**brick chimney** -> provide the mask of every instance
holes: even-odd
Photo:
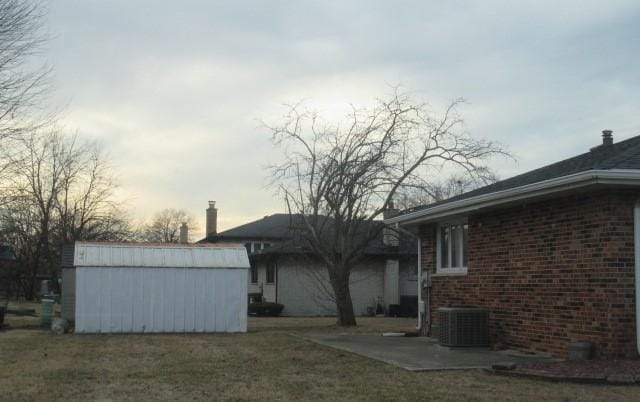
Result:
[[[383,230],[383,244],[390,246],[398,246],[399,242],[398,235],[397,231],[389,227],[385,227]],[[393,200],[391,200],[386,208],[383,212],[383,219],[388,219],[398,214],[399,210],[395,208]]]
[[[188,227],[186,222],[182,222],[182,224],[180,228],[179,242],[183,244],[189,243],[188,242]]]
[[[387,207],[383,212],[383,219],[388,219],[398,214],[399,213],[399,209],[395,208],[395,206],[393,200],[390,200]]]
[[[209,207],[206,211],[206,237],[217,234],[217,210],[215,206],[216,201],[209,201]]]

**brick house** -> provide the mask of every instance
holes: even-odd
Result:
[[[420,234],[420,252],[421,302],[429,296],[430,309],[421,316],[436,332],[438,326],[436,310],[441,306],[470,305],[488,308],[491,342],[522,349],[549,352],[557,356],[566,356],[568,343],[575,341],[592,341],[598,356],[637,356],[638,350],[636,283],[640,221],[640,135],[613,145],[611,131],[603,131],[603,143],[583,154],[463,194],[441,202],[404,211],[396,217],[386,220],[386,224],[396,224]],[[421,279],[430,276],[431,288]]]
[[[284,304],[283,316],[323,316],[336,314],[335,303],[326,268],[308,253],[296,238],[296,234],[302,224],[300,215],[275,214],[220,232],[216,229],[217,211],[213,202],[207,211],[207,237],[200,242],[232,242],[245,244],[251,263],[248,288],[250,294],[260,294],[266,301]],[[350,286],[355,315],[364,315],[379,305],[386,310],[392,305],[401,305],[401,314],[417,314],[417,260],[414,247],[400,247],[386,243],[382,235],[367,247],[366,258],[351,271]]]

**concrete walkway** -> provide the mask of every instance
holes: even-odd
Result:
[[[436,339],[422,337],[384,337],[380,335],[338,335],[304,334],[302,337],[316,343],[381,361],[412,371],[449,370],[488,368],[495,364],[502,363],[513,363],[518,364],[536,362],[557,361],[546,356],[524,354],[514,351],[491,351],[485,348],[451,348],[439,346]]]

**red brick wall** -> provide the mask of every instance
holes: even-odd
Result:
[[[467,274],[462,276],[433,276],[432,281],[432,317],[437,326],[437,307],[453,304],[469,304],[487,307],[490,312],[490,331],[492,342],[523,349],[550,352],[558,356],[565,356],[568,342],[582,340],[594,342],[599,356],[636,356],[635,337],[633,206],[640,193],[620,190],[602,190],[597,193],[568,196],[469,216],[469,261]],[[435,273],[436,249],[435,244],[436,226],[432,224],[421,226],[423,267]]]

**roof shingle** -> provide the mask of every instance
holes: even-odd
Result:
[[[400,215],[477,196],[510,189],[586,171],[593,170],[628,169],[640,169],[640,135],[611,145],[601,145],[593,148],[588,152],[500,181],[450,198],[436,203],[423,205],[402,211]]]

